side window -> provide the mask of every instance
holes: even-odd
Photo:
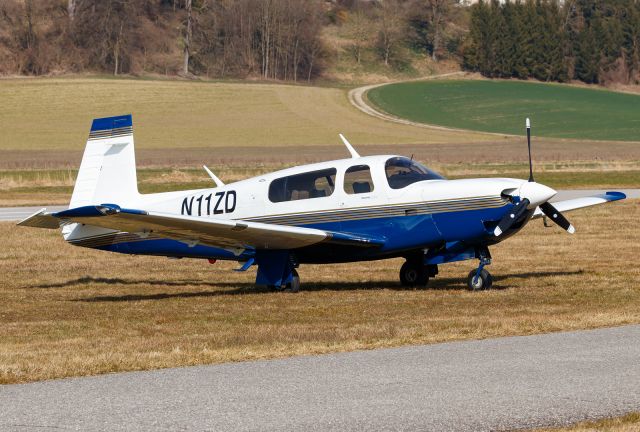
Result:
[[[274,203],[281,202],[325,197],[332,195],[335,188],[335,184],[336,168],[322,170],[316,171],[284,177],[272,181],[269,188],[269,200]]]
[[[344,189],[347,194],[358,194],[371,192],[374,190],[374,186],[371,175],[369,166],[365,165],[356,165],[358,166],[353,166],[347,169],[345,173],[344,184]]]

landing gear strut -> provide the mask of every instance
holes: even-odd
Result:
[[[436,265],[424,265],[421,259],[408,259],[402,266],[400,270],[400,281],[402,286],[413,287],[423,287],[427,285],[429,278],[437,275],[438,270]]]
[[[300,288],[300,278],[296,270],[294,268],[292,271],[292,277],[291,281],[282,286],[272,285],[267,285],[268,288],[273,291],[279,291],[286,292],[295,293],[299,292]]]
[[[294,268],[292,271],[292,278],[290,282],[285,285],[285,287],[284,291],[287,292],[297,293],[300,289],[300,278],[297,271]]]
[[[467,281],[468,289],[472,291],[486,290],[491,288],[493,281],[491,274],[484,268],[487,265],[491,264],[491,257],[487,247],[478,251],[478,257],[480,261],[479,267],[469,273]]]

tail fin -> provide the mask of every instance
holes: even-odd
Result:
[[[74,188],[70,204],[70,208],[107,203],[115,203],[121,205],[127,205],[139,197],[136,172],[132,120],[131,114],[114,117],[94,119]]]

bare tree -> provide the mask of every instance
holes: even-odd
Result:
[[[186,26],[184,38],[183,67],[183,73],[188,76],[189,70],[189,59],[191,50],[191,46],[193,30],[192,4],[192,0],[186,0],[185,8],[187,16],[186,19]]]
[[[318,0],[238,0],[231,2],[220,2],[207,14],[198,15],[198,22],[193,46],[199,53],[193,65],[221,75],[247,76],[253,74],[258,74],[265,79],[277,79],[297,81],[303,76],[309,79],[318,68],[318,59],[323,51],[320,36],[323,20],[322,3]]]
[[[75,15],[76,9],[76,0],[68,0],[67,10],[69,18],[69,20],[73,21]]]
[[[116,75],[153,71],[167,74],[186,73],[241,77],[260,76],[266,79],[292,80],[311,79],[321,71],[325,51],[321,35],[326,16],[323,0],[34,0],[0,0],[0,73],[41,74],[51,70],[68,71],[108,71]]]
[[[349,16],[345,28],[348,37],[353,40],[352,50],[357,63],[360,64],[361,62],[363,51],[370,46],[373,33],[372,22],[366,12],[360,8],[356,8]]]
[[[376,10],[376,16],[378,24],[378,35],[377,46],[382,55],[385,65],[388,66],[391,58],[401,43],[405,36],[407,31],[405,17],[405,12],[402,4],[397,0],[385,0],[380,2],[379,6]]]
[[[432,59],[437,62],[437,53],[441,46],[441,42],[443,29],[447,17],[450,12],[455,0],[426,0],[427,14],[427,21],[430,27],[428,34],[430,38],[430,42],[432,47]]]
[[[314,72],[314,66],[318,57],[321,55],[324,48],[322,43],[320,39],[316,38],[306,45],[306,55],[308,63],[307,72],[307,82],[310,82]]]
[[[72,27],[74,43],[85,53],[87,66],[99,69],[111,69],[114,75],[132,71],[133,60],[139,52],[143,52],[145,43],[153,34],[143,29],[144,21],[150,18],[155,19],[155,3],[150,0],[104,0],[97,2],[89,0],[78,0],[76,12]],[[150,25],[145,29],[153,29]]]

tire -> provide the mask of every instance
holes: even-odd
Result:
[[[469,290],[474,291],[486,290],[491,288],[493,281],[491,274],[487,270],[483,269],[480,273],[479,277],[476,280],[477,269],[474,269],[469,273],[467,281],[467,285]]]
[[[286,292],[295,293],[299,292],[300,288],[300,278],[296,270],[294,268],[292,271],[292,279],[290,283],[287,283],[285,290]]]
[[[415,287],[419,286],[423,287],[427,285],[429,277],[427,269],[425,266],[418,262],[406,261],[402,266],[400,270],[400,281],[402,285],[408,287]]]

